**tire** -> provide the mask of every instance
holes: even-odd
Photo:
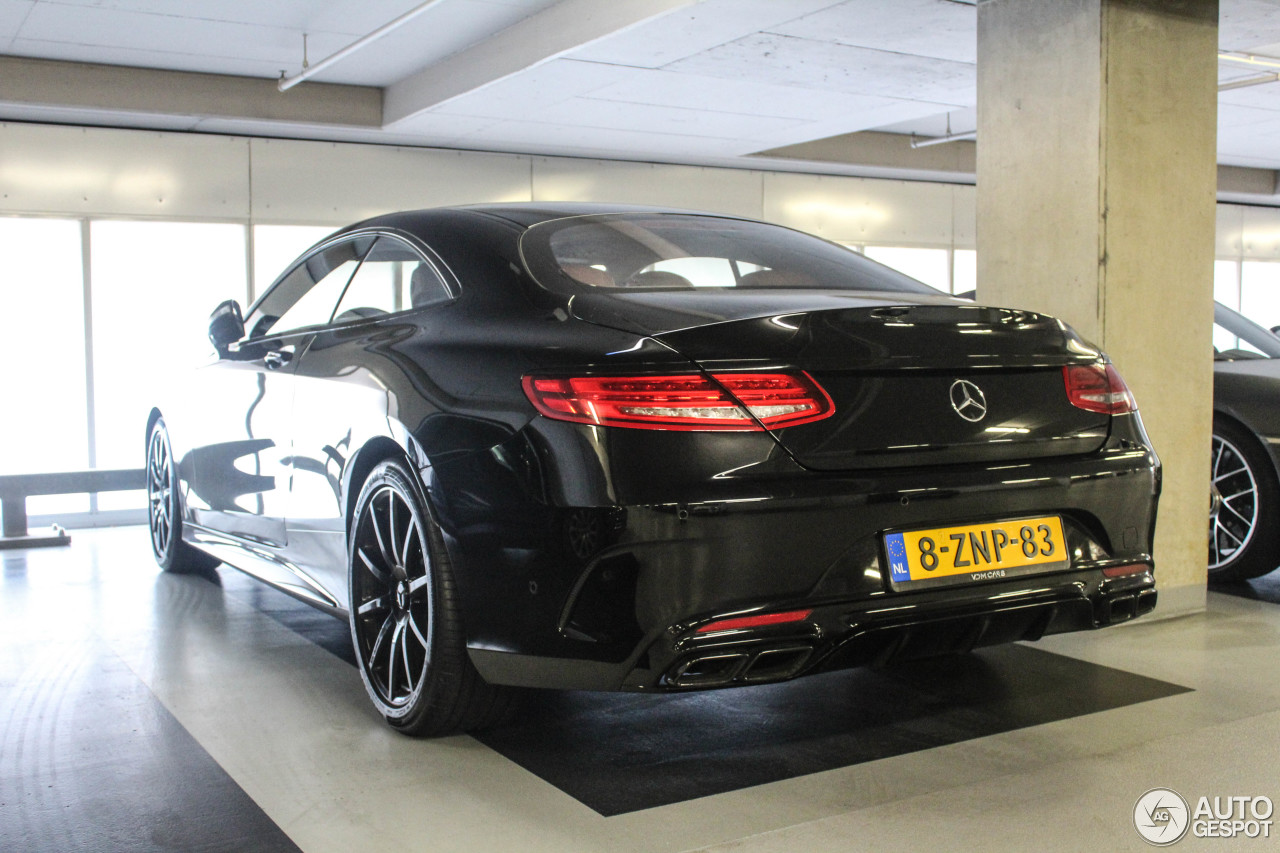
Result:
[[[172,458],[171,447],[163,419],[157,419],[148,436],[146,460],[146,471],[148,506],[148,523],[153,555],[163,571],[174,573],[207,573],[221,562],[182,540],[182,509],[179,492],[176,465]]]
[[[394,729],[411,736],[441,736],[492,727],[506,721],[515,712],[515,689],[490,685],[476,671],[467,654],[459,598],[449,557],[439,527],[429,514],[416,477],[401,462],[390,460],[378,464],[367,478],[358,497],[348,537],[349,591],[349,625],[361,676],[373,704]]]
[[[1211,494],[1208,577],[1211,583],[1229,583],[1255,578],[1273,571],[1280,563],[1280,525],[1275,524],[1280,508],[1280,489],[1273,466],[1266,451],[1248,431],[1229,421],[1215,417],[1212,438]]]

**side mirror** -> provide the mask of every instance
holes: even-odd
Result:
[[[1280,337],[1280,325],[1270,327],[1270,331]]]
[[[243,338],[245,332],[241,308],[235,299],[223,302],[216,307],[210,316],[208,331],[209,339],[217,351],[220,357],[226,357],[229,352],[228,348],[230,344]]]

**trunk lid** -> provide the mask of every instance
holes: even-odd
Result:
[[[1092,452],[1106,441],[1111,417],[1077,408],[1067,399],[1062,368],[1067,365],[1096,363],[1101,355],[1059,320],[1030,312],[979,306],[943,297],[920,304],[902,304],[902,294],[775,294],[756,294],[752,302],[716,294],[637,294],[592,305],[574,304],[583,319],[610,325],[620,320],[668,345],[710,372],[790,368],[806,371],[831,396],[837,412],[823,421],[774,430],[774,437],[802,465],[819,471],[964,463],[996,463]]]

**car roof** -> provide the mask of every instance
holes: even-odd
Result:
[[[401,226],[418,221],[424,224],[429,220],[456,219],[475,214],[503,220],[525,228],[547,221],[576,216],[637,213],[703,215],[739,219],[744,217],[721,213],[665,207],[628,204],[573,202],[511,202],[430,208],[386,214],[363,221],[344,230],[391,225]]]

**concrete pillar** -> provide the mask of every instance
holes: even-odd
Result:
[[[1212,285],[1215,229],[1217,0],[981,0],[978,6],[977,248],[979,301],[1046,312],[1064,319],[1110,355],[1134,392],[1150,435],[1165,468],[1155,545],[1156,575],[1161,597],[1157,613],[1165,616],[1202,609],[1205,600],[1212,386]]]

